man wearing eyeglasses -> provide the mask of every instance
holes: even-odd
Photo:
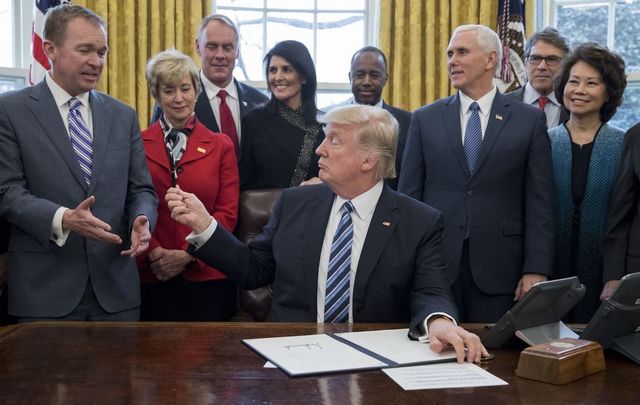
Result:
[[[551,26],[534,33],[527,42],[525,46],[525,54],[526,72],[528,80],[524,87],[507,94],[544,111],[546,115],[548,128],[552,128],[566,121],[569,117],[568,112],[564,109],[556,98],[554,91],[555,79],[561,71],[562,60],[570,51],[567,38],[556,29]]]

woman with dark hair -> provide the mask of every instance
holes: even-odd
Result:
[[[315,101],[317,84],[315,66],[307,48],[298,41],[288,40],[277,43],[264,58],[268,86],[272,96],[265,106],[254,110],[245,116],[242,125],[243,130],[241,143],[240,172],[241,190],[272,188],[285,188],[299,185],[304,181],[318,176],[318,157],[314,152],[324,138],[324,133],[316,117],[318,112]]]
[[[556,97],[570,113],[570,119],[562,125],[549,130],[552,150],[556,208],[556,244],[555,277],[559,278],[577,275],[586,288],[585,296],[570,313],[568,322],[587,323],[599,306],[603,282],[601,242],[604,234],[609,207],[611,191],[614,183],[623,145],[624,131],[608,124],[621,102],[626,85],[625,64],[621,57],[596,43],[584,43],[576,48],[565,60],[563,70],[556,87]]]

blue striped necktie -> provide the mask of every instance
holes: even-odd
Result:
[[[331,247],[327,278],[325,298],[325,309],[324,322],[348,322],[349,312],[350,288],[351,252],[353,233],[352,219],[350,215],[354,208],[351,202],[347,200],[342,207],[342,215],[334,236]]]
[[[85,180],[88,185],[91,183],[92,157],[92,138],[89,130],[80,112],[80,108],[82,104],[76,97],[69,99],[69,112],[68,119],[69,133],[72,146],[76,154],[79,165],[83,173]]]
[[[470,174],[474,175],[478,158],[482,142],[482,130],[479,112],[479,105],[474,101],[468,109],[472,112],[467,124],[465,132],[465,137],[463,145],[466,158]]]

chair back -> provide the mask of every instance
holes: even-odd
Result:
[[[271,217],[273,206],[284,189],[260,189],[241,192],[239,202],[239,208],[237,232],[239,239],[245,243],[249,243],[256,235],[260,233]],[[240,289],[238,297],[239,301],[239,310],[234,319],[241,321],[264,321],[268,315],[270,310],[272,295],[271,286],[266,286],[253,290],[246,290]]]

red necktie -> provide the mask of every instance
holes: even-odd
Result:
[[[537,99],[538,104],[538,108],[543,111],[544,111],[545,107],[549,101],[549,98],[545,96],[542,96]]]
[[[225,133],[233,142],[237,151],[239,145],[239,141],[235,122],[233,116],[229,107],[226,101],[226,97],[228,93],[223,89],[221,89],[216,96],[220,98],[220,104],[219,109],[221,132]]]

